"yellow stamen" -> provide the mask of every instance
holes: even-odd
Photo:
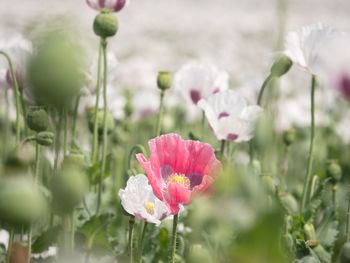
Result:
[[[175,173],[175,174],[170,175],[166,181],[167,185],[171,183],[175,183],[180,184],[187,188],[190,188],[190,180],[183,174],[179,174]]]
[[[148,214],[153,215],[155,211],[155,204],[152,202],[146,202],[144,205],[145,208]]]

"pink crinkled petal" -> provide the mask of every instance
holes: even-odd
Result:
[[[170,209],[172,214],[177,214],[179,210],[179,205],[181,204],[186,205],[190,203],[191,197],[191,191],[182,185],[180,184],[174,183],[170,183],[167,188],[166,191],[168,192],[164,193],[165,200],[164,200]]]
[[[159,177],[156,175],[151,167],[151,163],[145,158],[144,154],[138,154],[137,153],[136,158],[141,166],[142,166],[148,178],[150,184],[152,188],[155,195],[161,200],[163,200],[162,190],[161,192],[162,183]]]

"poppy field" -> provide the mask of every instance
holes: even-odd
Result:
[[[350,191],[349,187],[350,157],[350,38],[345,1],[329,2],[277,0],[264,4],[255,0],[240,3],[234,0],[207,1],[179,0],[104,0],[45,1],[33,0],[29,3],[17,3],[1,12],[0,44],[0,263],[47,263],[51,262],[92,263],[186,263],[350,263]]]

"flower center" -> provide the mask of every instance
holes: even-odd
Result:
[[[167,178],[166,183],[168,186],[171,182],[172,183],[180,184],[189,189],[190,187],[190,182],[189,178],[188,178],[183,174],[174,173]]]
[[[144,207],[146,210],[148,214],[153,215],[155,211],[155,204],[152,202],[146,202],[144,205]]]

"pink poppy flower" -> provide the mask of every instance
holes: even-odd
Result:
[[[98,11],[105,10],[111,11],[113,12],[117,12],[121,10],[127,4],[128,0],[86,0],[87,4],[92,8]]]
[[[221,168],[220,162],[216,159],[213,148],[208,144],[197,141],[187,140],[183,140],[178,134],[167,134],[153,139],[149,141],[150,155],[149,161],[142,153],[135,156],[146,172],[149,181],[156,196],[166,204],[174,215],[178,213],[181,205],[186,205],[190,203],[192,194],[196,193],[203,192],[213,183],[217,174]]]

